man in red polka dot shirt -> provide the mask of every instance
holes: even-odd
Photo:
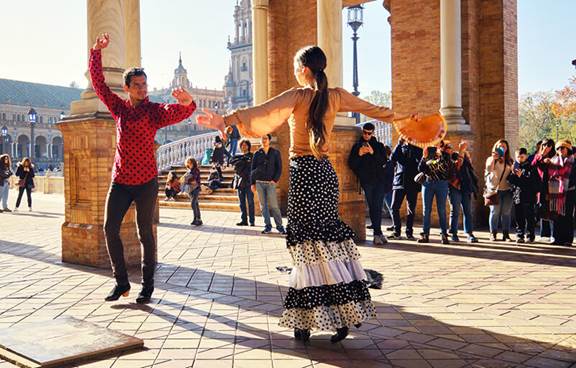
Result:
[[[111,184],[106,201],[104,232],[116,284],[105,300],[110,301],[118,300],[120,296],[127,296],[130,288],[123,252],[123,247],[120,235],[121,222],[133,201],[136,205],[138,234],[143,248],[142,273],[142,288],[136,300],[139,303],[148,303],[154,290],[154,274],[156,266],[156,245],[153,233],[153,217],[158,193],[157,168],[155,157],[154,138],[158,129],[181,121],[192,115],[196,107],[191,95],[185,89],[175,89],[171,95],[179,102],[175,104],[160,104],[150,102],[147,96],[147,77],[142,68],[133,68],[125,71],[123,90],[128,93],[129,99],[125,100],[114,94],[106,84],[103,72],[101,56],[102,50],[107,47],[110,41],[110,36],[106,33],[99,36],[90,52],[90,62],[89,69],[93,87],[100,100],[105,104],[116,122],[117,130],[117,143]]]

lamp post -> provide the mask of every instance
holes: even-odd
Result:
[[[5,150],[5,146],[7,142],[7,138],[8,131],[7,127],[3,126],[1,130],[2,142],[2,152],[3,154]]]
[[[358,81],[357,48],[357,42],[359,38],[357,34],[358,29],[362,26],[363,22],[363,6],[361,5],[354,6],[348,7],[347,20],[347,24],[351,27],[353,31],[353,35],[351,39],[353,40],[353,85],[354,91],[351,93],[355,96],[357,96],[361,93],[358,90]],[[352,113],[356,120],[357,125],[360,121],[360,113]]]
[[[575,59],[573,61],[572,59],[572,64],[576,69],[576,59]]]
[[[37,115],[36,111],[32,108],[31,108],[28,113],[28,118],[30,123],[31,131],[30,147],[29,154],[32,160],[36,159],[35,158],[35,153],[34,132],[34,127],[37,121]]]

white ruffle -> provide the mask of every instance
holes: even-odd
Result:
[[[311,264],[324,263],[330,261],[337,260],[346,261],[360,259],[360,254],[352,238],[341,242],[329,242],[320,240],[316,241],[307,241],[288,247],[289,251],[296,266],[307,264]]]
[[[366,280],[366,274],[360,262],[356,260],[345,261],[337,260],[313,264],[302,264],[294,267],[290,275],[289,286],[298,290],[308,287],[317,286],[332,285],[342,283],[347,284],[356,280]]]

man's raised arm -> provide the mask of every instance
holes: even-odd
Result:
[[[97,95],[106,106],[114,117],[118,116],[121,106],[123,106],[123,102],[121,98],[111,91],[109,87],[106,85],[103,72],[101,50],[107,47],[110,41],[110,36],[106,32],[97,38],[95,43],[90,51],[89,67],[89,71],[93,87]]]

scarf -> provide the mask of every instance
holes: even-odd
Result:
[[[548,173],[549,177],[548,184],[548,192],[549,194],[548,199],[550,212],[556,213],[560,216],[565,216],[565,205],[567,193],[569,189],[569,180],[573,164],[574,164],[574,156],[569,156],[564,158],[560,156],[556,156],[551,159],[551,163],[548,167]]]

